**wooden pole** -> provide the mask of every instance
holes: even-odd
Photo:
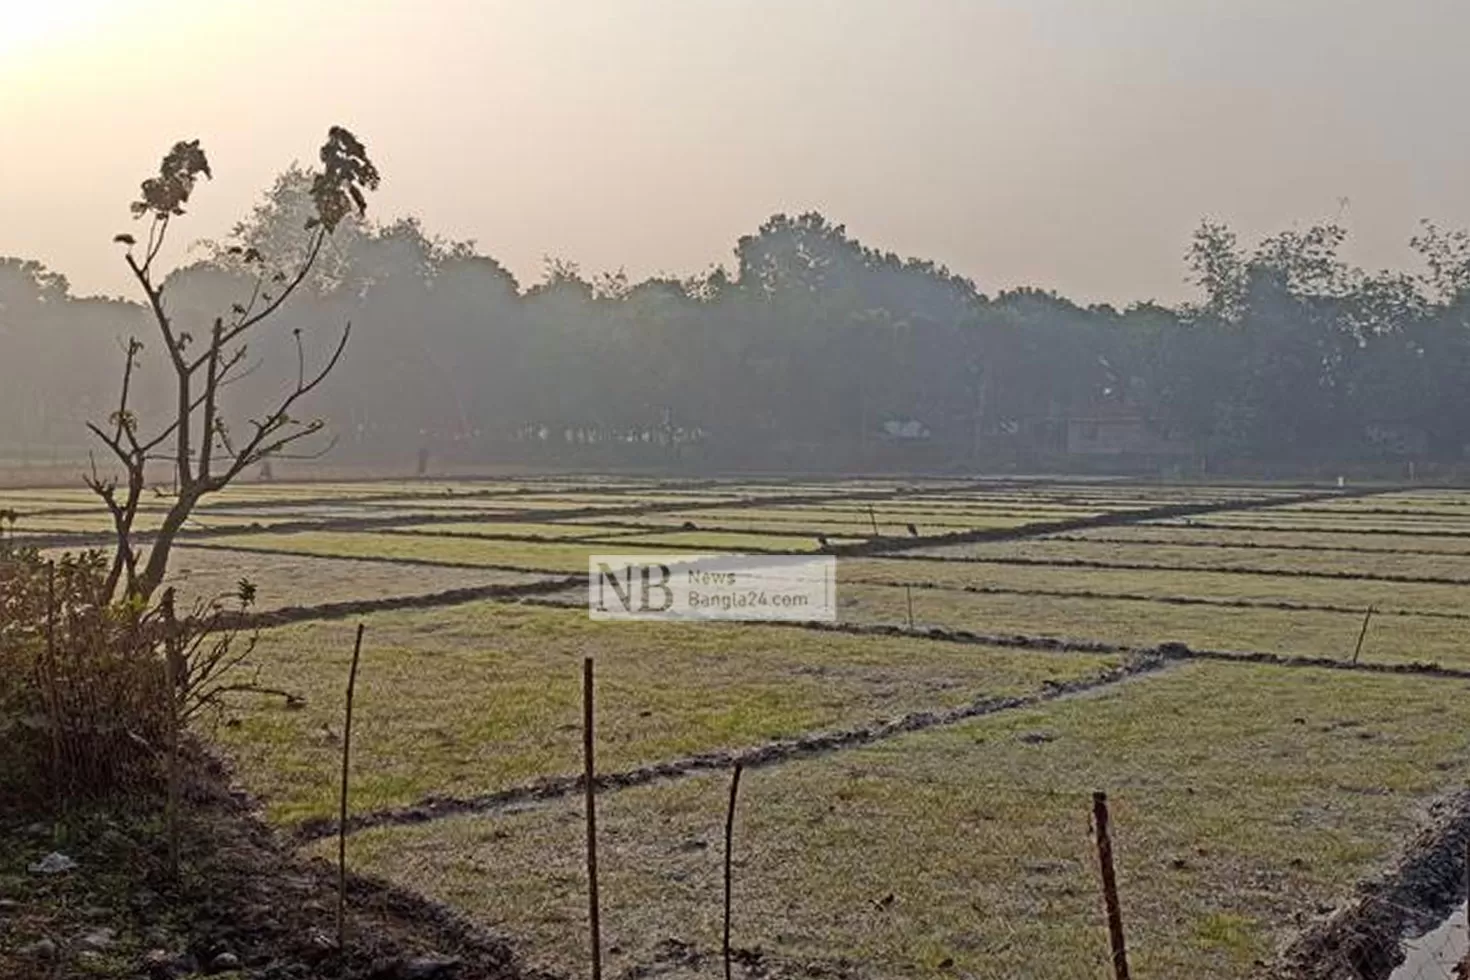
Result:
[[[55,560],[48,560],[47,565],[46,659],[44,690],[50,715],[54,815],[56,823],[53,828],[53,836],[59,836],[61,825],[67,822],[67,816],[65,812],[67,787],[63,786],[62,717],[56,659],[55,621],[56,617]]]
[[[875,506],[870,502],[868,506],[874,536],[877,537],[881,536],[876,518]]]
[[[180,840],[179,815],[181,801],[179,747],[183,708],[181,691],[182,681],[181,675],[186,668],[179,642],[174,590],[168,587],[163,594],[162,604],[165,626],[165,674],[168,692],[169,756],[167,777],[166,824],[169,877],[178,877],[181,847]]]
[[[1111,959],[1115,980],[1129,980],[1129,972],[1111,843],[1108,805],[1106,793],[1100,791],[1093,794],[1093,814],[1096,844],[1109,932]]]
[[[1374,605],[1369,605],[1365,614],[1355,648],[1352,663],[1356,664],[1359,659],[1369,625],[1371,619],[1375,611]]]
[[[730,790],[725,829],[724,884],[723,955],[725,980],[731,980],[732,976],[731,941],[732,875],[732,848],[733,828],[738,791],[743,765],[737,762],[734,768]]]
[[[911,585],[905,585],[907,606],[907,620],[908,628],[912,631],[914,624],[912,589]]]
[[[354,692],[365,625],[359,622],[356,633],[347,687],[343,736],[338,831],[338,877],[337,938],[339,951],[345,949],[346,863],[346,843],[348,808],[350,753]]]
[[[593,657],[584,657],[583,671],[584,775],[586,819],[586,848],[589,889],[588,893],[592,973],[592,980],[601,980],[600,906],[599,898],[596,841],[595,769],[594,744],[594,676]]]

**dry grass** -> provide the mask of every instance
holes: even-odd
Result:
[[[1069,532],[1067,536],[1094,539],[1123,539],[1145,542],[1159,541],[1168,544],[1178,542],[1193,542],[1204,544],[1279,546],[1306,545],[1339,548],[1368,549],[1376,553],[1405,549],[1442,552],[1446,554],[1470,554],[1470,540],[1463,538],[1352,532],[1324,533],[1317,531],[1275,531],[1264,533],[1258,531],[1151,524],[1140,524]],[[1366,564],[1373,560],[1374,554],[1366,554],[1362,559]]]
[[[1118,658],[1043,654],[937,644],[917,639],[858,637],[743,624],[592,623],[584,612],[478,602],[449,609],[369,615],[354,714],[355,805],[364,810],[409,803],[429,793],[473,794],[578,769],[580,660],[588,654],[597,656],[604,765],[614,770],[706,750],[748,746],[817,729],[848,726],[919,709],[960,705],[980,696],[1036,690],[1045,682],[1093,674]],[[247,785],[265,795],[273,818],[291,820],[330,812],[351,628],[344,624],[322,622],[266,631],[255,654],[262,683],[304,694],[308,706],[295,710],[273,702],[251,707],[217,733],[238,760]]]
[[[912,593],[915,623],[920,628],[938,626],[998,634],[1017,633],[1062,638],[1082,638],[1136,646],[1153,646],[1166,641],[1183,642],[1196,649],[1258,651],[1290,655],[1351,658],[1363,619],[1362,612],[1334,612],[1164,604],[1159,602],[1036,595],[988,595],[916,588]],[[1470,649],[1465,642],[1470,622],[1435,618],[1379,615],[1371,621],[1362,652],[1364,662],[1434,662],[1453,667],[1470,667]],[[843,622],[901,624],[907,621],[907,599],[903,589],[845,582],[838,585],[839,617]]]
[[[240,579],[248,579],[257,586],[255,609],[267,611],[284,607],[407,596],[478,586],[523,584],[541,580],[545,576],[509,571],[405,566],[326,558],[312,558],[180,546],[173,553],[167,584],[175,586],[183,603],[235,593]]]
[[[514,567],[531,571],[586,572],[589,555],[603,551],[603,546],[540,543],[339,531],[305,531],[279,534],[266,533],[212,538],[209,544],[254,552],[301,552],[323,557],[347,557],[405,559],[426,564],[461,564]]]
[[[746,774],[737,831],[735,943],[801,962],[857,961],[869,975],[1090,978],[1104,975],[1106,946],[1088,830],[1089,790],[1102,787],[1112,795],[1123,904],[1136,974],[1149,977],[1234,978],[1245,974],[1317,906],[1344,898],[1352,884],[1390,859],[1428,797],[1470,774],[1461,710],[1469,688],[1465,683],[1195,664],[1086,697],[898,739],[876,746]],[[350,839],[351,862],[443,899],[528,942],[533,959],[574,974],[583,972],[584,903],[579,809],[567,802],[500,817],[455,818],[419,827],[368,831]],[[605,936],[614,973],[653,962],[659,942],[674,938],[712,954],[718,951],[720,833],[726,778],[711,776],[609,794],[599,803]]]
[[[1324,572],[1336,575],[1366,573],[1384,575],[1461,578],[1470,583],[1470,553],[1436,555],[1377,553],[1370,555],[1348,551],[1308,551],[1263,547],[1247,549],[1216,549],[1186,546],[1174,547],[1159,544],[1131,545],[1040,539],[1014,542],[982,543],[925,549],[914,553],[939,556],[993,558],[1021,558],[1034,561],[1088,561],[1157,564],[1188,569],[1293,571],[1306,573]]]
[[[1295,602],[1365,608],[1371,603],[1383,608],[1464,611],[1467,589],[1463,586],[1275,576],[1266,576],[1206,571],[1152,571],[1031,566],[1016,566],[928,561],[898,561],[877,558],[845,560],[839,564],[839,582],[863,580],[891,581],[898,584],[921,582],[950,586],[992,586],[1010,589],[1057,590],[1080,593],[1123,593],[1165,597],[1174,596]]]
[[[1470,529],[1470,523],[1438,518],[1404,518],[1382,515],[1289,514],[1281,511],[1220,511],[1185,519],[1169,519],[1156,522],[1157,526],[1210,528],[1216,526],[1256,529],[1266,531],[1292,531],[1338,533],[1368,530],[1412,532],[1421,535],[1427,534],[1460,533]]]
[[[610,548],[620,549],[624,552],[668,547],[682,549],[707,549],[711,551],[738,552],[746,550],[794,552],[815,552],[823,547],[814,536],[808,537],[717,532],[713,531],[670,531],[666,532],[641,532],[627,535],[619,534],[608,538],[609,543],[600,550],[606,551]],[[850,543],[861,539],[833,535],[829,540],[833,544]]]
[[[502,537],[524,539],[547,539],[609,537],[641,533],[637,528],[592,528],[582,524],[535,522],[503,520],[468,519],[462,522],[457,521],[421,524],[407,523],[394,527],[390,530],[422,533],[432,535],[452,535]]]

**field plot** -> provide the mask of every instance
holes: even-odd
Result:
[[[1470,552],[1429,555],[1382,550],[1368,558],[1352,548],[1329,550],[1327,546],[1311,549],[1270,548],[1269,542],[1250,549],[1200,548],[1185,540],[1169,545],[1161,539],[1143,546],[1121,544],[1049,540],[1044,539],[999,543],[979,543],[921,549],[908,553],[935,557],[971,559],[979,563],[1032,562],[1072,564],[1172,566],[1184,570],[1212,570],[1313,573],[1334,575],[1393,576],[1416,578],[1452,578],[1470,584]]]
[[[320,557],[359,558],[411,562],[429,566],[506,568],[532,571],[586,573],[588,555],[602,550],[605,546],[523,542],[463,537],[337,531],[303,532],[276,534],[266,533],[218,537],[210,540],[210,546],[248,552],[291,554]]]
[[[22,535],[43,535],[60,534],[82,535],[94,537],[110,533],[113,527],[110,515],[94,510],[80,510],[24,516],[17,522],[17,534]],[[187,531],[227,528],[267,527],[278,524],[313,519],[322,519],[326,515],[312,517],[276,510],[264,510],[250,513],[236,513],[213,511],[198,511],[185,525]],[[166,512],[158,509],[140,510],[134,523],[136,529],[144,533],[156,531],[162,523]]]
[[[864,975],[1103,977],[1107,960],[1087,827],[1090,788],[1111,790],[1121,882],[1135,968],[1142,977],[1237,977],[1246,974],[1318,904],[1337,900],[1414,826],[1421,805],[1438,787],[1470,775],[1464,727],[1454,719],[1466,683],[1348,676],[1334,672],[1193,664],[1087,696],[746,774],[736,832],[735,944],[788,964],[856,961]],[[571,801],[496,816],[458,817],[418,827],[371,829],[350,839],[353,863],[466,909],[509,934],[530,938],[533,958],[576,975],[585,972],[585,955],[565,937],[583,923],[579,805]],[[601,805],[604,934],[616,971],[661,967],[659,946],[673,940],[713,956],[719,945],[721,830],[728,781],[721,777],[699,777],[611,794]]]
[[[641,529],[616,526],[594,528],[581,524],[506,520],[467,520],[463,521],[437,521],[433,523],[397,525],[383,530],[393,533],[412,533],[430,535],[530,540],[547,539],[581,539],[615,537],[641,533]]]
[[[956,561],[875,559],[847,559],[839,565],[839,581],[877,580],[973,589],[1000,589],[1040,593],[1064,591],[1070,594],[1131,594],[1163,599],[1176,597],[1334,605],[1365,610],[1368,605],[1425,612],[1462,610],[1467,596],[1465,586],[1458,585],[1256,574],[1175,568],[1165,565],[1145,569],[1074,567],[1059,565],[1010,565]]]
[[[471,795],[577,770],[581,657],[596,654],[601,672],[604,764],[615,770],[714,749],[736,749],[821,728],[859,724],[914,710],[960,705],[981,697],[1040,691],[1047,682],[1077,679],[1120,664],[1121,658],[1038,654],[981,647],[959,648],[912,638],[860,637],[751,625],[710,626],[650,623],[601,630],[580,611],[475,603],[447,609],[378,614],[364,618],[370,640],[360,676],[354,756],[362,762],[353,797],[364,810],[412,803],[429,794]],[[244,713],[238,726],[219,729],[220,738],[235,752],[247,784],[261,793],[278,819],[293,820],[331,813],[342,681],[350,653],[346,628],[337,622],[286,627],[264,632],[255,659],[263,683],[305,696],[304,709],[271,703]]]
[[[313,558],[183,546],[175,552],[166,584],[176,587],[180,602],[207,601],[236,594],[242,579],[257,585],[255,610],[271,611],[286,607],[413,596],[447,590],[496,585],[525,585],[546,580],[544,576],[524,572],[405,566],[393,563],[377,563],[327,558]]]
[[[1167,546],[1171,547],[1278,548],[1313,550],[1353,550],[1367,555],[1366,561],[1371,561],[1374,554],[1394,553],[1411,554],[1423,552],[1450,554],[1470,554],[1470,536],[1375,533],[1372,528],[1338,532],[1215,528],[1198,525],[1184,527],[1141,523],[1130,525],[1076,531],[1046,536],[1045,541],[1078,540]]]
[[[188,598],[257,583],[262,611],[297,606],[259,636],[255,679],[303,700],[258,699],[206,724],[276,822],[310,837],[333,812],[344,678],[354,623],[337,603],[355,603],[368,630],[355,707],[353,865],[442,900],[507,934],[539,964],[582,975],[585,896],[579,840],[580,661],[597,659],[600,770],[617,778],[601,794],[605,937],[613,976],[717,974],[720,830],[732,761],[750,757],[737,829],[735,943],[747,952],[740,976],[1103,976],[1107,959],[1086,819],[1092,789],[1112,793],[1130,946],[1139,977],[1238,977],[1271,958],[1281,942],[1397,860],[1432,800],[1470,779],[1470,732],[1458,719],[1469,692],[1470,584],[1470,491],[1394,490],[1356,495],[1294,487],[1167,485],[1104,480],[659,481],[570,478],[247,486],[210,504],[180,540],[171,582]],[[838,553],[838,624],[592,623],[584,610],[587,557],[600,553]],[[1,500],[61,529],[97,526],[85,492],[23,491]],[[1354,660],[1335,669],[1156,656],[1147,650],[1166,642],[1201,650]]]
[[[1246,514],[1238,514],[1226,511],[1200,517],[1157,521],[1156,526],[1213,527],[1231,529],[1238,528],[1267,531],[1315,531],[1325,533],[1369,533],[1382,534],[1399,533],[1411,535],[1466,534],[1470,529],[1463,521],[1433,517],[1397,517],[1367,514],[1345,514],[1341,516],[1319,513],[1258,511]]]
[[[1431,662],[1470,667],[1470,540],[1458,538],[1443,519],[1418,523],[1416,533],[1401,533],[1395,516],[1374,513],[1375,496],[1273,506],[1238,512],[1225,509],[1184,520],[1133,524],[1045,536],[919,548],[882,558],[845,561],[840,572],[842,616],[850,622],[907,622],[910,596],[882,586],[912,586],[915,625],[957,627],[981,632],[1080,637],[1143,645],[1175,640],[1191,647],[1352,658],[1368,606],[1376,608],[1360,656],[1381,662]],[[1432,497],[1440,508],[1469,497],[1439,491]],[[1357,509],[1347,530],[1333,509]],[[1376,509],[1401,510],[1400,501]]]
[[[910,601],[916,629],[936,627],[990,634],[1090,640],[1145,648],[1167,642],[1180,642],[1198,650],[1221,650],[1351,659],[1365,614],[1357,610],[1253,608],[1226,604],[1183,603],[1145,599],[1113,599],[1085,595],[1071,596],[1020,591],[1008,594],[979,594],[943,589],[915,589],[839,583],[839,619],[849,624],[906,624]],[[1361,657],[1367,663],[1438,663],[1448,667],[1470,668],[1470,619],[1415,615],[1379,615],[1371,621]]]
[[[802,535],[831,534],[872,536],[874,519],[866,509],[854,508],[787,507],[783,508],[754,508],[738,510],[679,510],[656,514],[641,514],[624,520],[642,525],[661,525],[678,528],[688,522],[697,528]],[[889,507],[878,513],[877,520],[880,536],[901,536],[907,534],[906,524],[913,523],[925,534],[953,533],[983,527],[1017,527],[1036,517],[1032,515],[981,513],[938,513]],[[596,526],[610,524],[611,518],[594,516],[576,519],[576,523]]]

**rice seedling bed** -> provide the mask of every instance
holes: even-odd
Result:
[[[1089,695],[746,773],[736,822],[734,943],[777,963],[824,970],[852,960],[886,976],[1030,976],[1095,978],[1107,974],[1107,947],[1088,825],[1091,789],[1108,790],[1131,963],[1142,976],[1232,978],[1247,975],[1320,905],[1333,903],[1392,857],[1439,788],[1470,776],[1459,709],[1468,689],[1463,682],[1357,676],[1325,671],[1191,664]],[[371,829],[348,839],[352,865],[420,890],[528,943],[531,961],[572,975],[586,972],[584,944],[567,941],[585,928],[580,806],[569,800],[502,815],[452,818],[416,827]],[[660,944],[672,942],[719,962],[721,835],[728,779],[722,773],[605,794],[598,802],[604,939],[615,972],[664,967]]]
[[[602,765],[612,770],[712,749],[744,747],[817,729],[855,724],[909,711],[967,703],[978,696],[1038,691],[1045,682],[1083,677],[1120,662],[1116,657],[1038,653],[932,643],[918,638],[854,636],[751,624],[591,623],[583,611],[484,602],[443,609],[369,614],[355,710],[355,805],[363,811],[408,804],[430,794],[471,795],[577,770],[579,743],[581,657],[597,656]],[[332,812],[342,700],[352,629],[334,621],[266,630],[253,658],[263,683],[304,695],[307,706],[293,710],[274,700],[251,706],[216,734],[237,760],[245,783],[263,795],[274,818],[286,822]]]

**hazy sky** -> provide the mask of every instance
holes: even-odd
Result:
[[[292,159],[311,161],[328,125],[342,122],[364,139],[386,179],[371,205],[379,217],[415,213],[435,232],[476,241],[526,282],[538,277],[543,255],[565,256],[591,271],[625,266],[630,275],[692,272],[729,259],[734,240],[776,210],[820,209],[868,243],[945,262],[987,290],[1032,283],[1090,300],[1185,296],[1181,255],[1201,215],[1220,217],[1250,235],[1342,213],[1356,240],[1351,257],[1371,267],[1402,262],[1419,217],[1470,226],[1469,2],[1458,0],[346,0],[0,0],[0,253],[38,258],[68,275],[79,292],[127,290],[111,235],[130,226],[126,204],[174,139],[201,137],[216,171],[181,228],[187,239],[221,235]]]

